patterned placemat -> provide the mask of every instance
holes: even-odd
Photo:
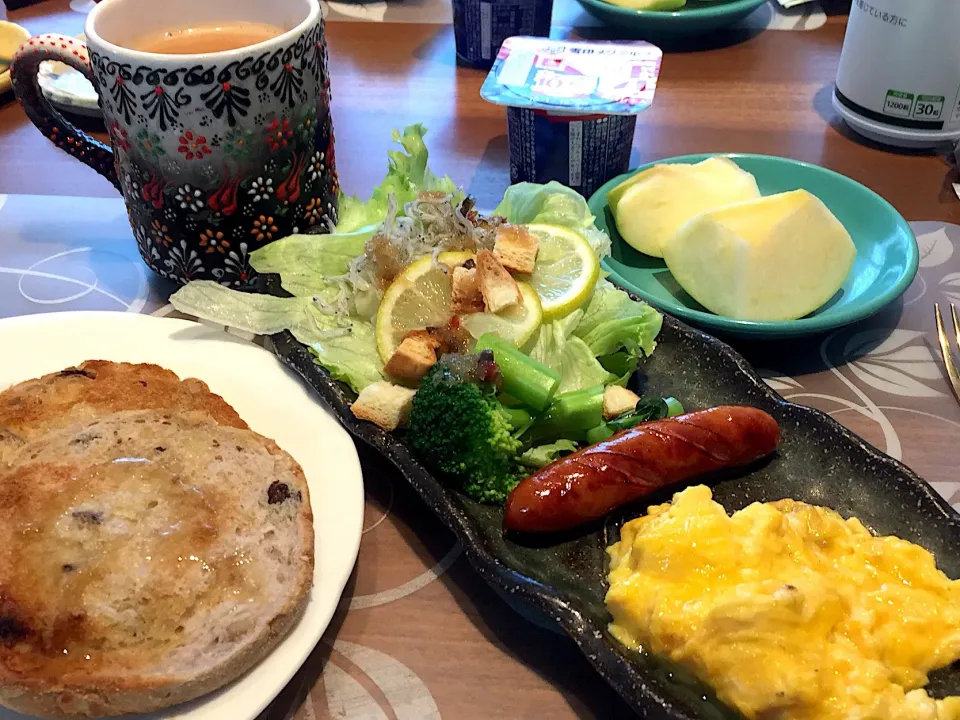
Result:
[[[630,712],[589,668],[571,642],[550,629],[550,622],[521,608],[515,613],[461,559],[461,548],[387,462],[366,448],[360,448],[367,498],[364,531],[357,568],[327,636],[292,683],[263,715],[261,720],[422,720],[503,717],[628,717]],[[787,398],[822,409],[884,451],[913,467],[952,503],[960,508],[960,483],[954,471],[960,459],[956,441],[960,411],[945,382],[936,346],[932,308],[934,301],[960,303],[960,226],[934,222],[913,222],[921,250],[920,273],[903,298],[869,320],[818,338],[771,344],[736,345],[760,370],[768,384]],[[109,310],[174,315],[165,298],[173,288],[149,273],[139,258],[121,200],[0,195],[0,317],[64,310]],[[473,670],[462,671],[465,656]]]

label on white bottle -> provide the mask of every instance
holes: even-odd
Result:
[[[911,130],[940,132],[960,129],[960,44],[957,40],[957,32],[960,27],[960,0],[853,0],[837,75],[836,96],[839,102],[855,113],[876,122]]]

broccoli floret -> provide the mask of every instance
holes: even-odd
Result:
[[[521,443],[512,436],[513,427],[508,413],[499,403],[492,390],[464,379],[441,361],[434,366],[423,380],[414,398],[409,420],[408,440],[415,451],[431,466],[456,482],[467,495],[480,502],[501,504],[525,474],[520,469],[517,458]]]

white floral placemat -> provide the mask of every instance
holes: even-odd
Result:
[[[773,350],[759,347],[742,348],[771,386],[789,400],[821,408],[890,455],[904,462],[928,480],[950,502],[960,509],[960,482],[954,469],[960,455],[953,455],[960,424],[960,407],[952,395],[945,376],[937,342],[934,303],[960,305],[960,225],[924,221],[911,223],[920,247],[919,274],[900,300],[866,321],[832,332],[811,346],[798,341]]]
[[[620,699],[591,671],[570,641],[528,622],[508,609],[462,559],[460,547],[385,460],[361,448],[367,498],[364,534],[355,575],[327,637],[294,681],[263,715],[261,720],[414,720],[510,718],[601,718],[630,716]],[[959,449],[960,409],[948,390],[937,351],[932,310],[934,301],[960,303],[960,226],[934,222],[913,222],[921,250],[920,273],[903,298],[869,320],[822,337],[775,344],[735,344],[759,368],[767,383],[788,399],[821,408],[884,451],[913,467],[950,501],[960,507]],[[149,274],[138,255],[121,200],[13,195],[0,198],[0,317],[64,310],[108,310],[174,315],[165,298],[173,288]],[[471,672],[460,670],[468,656]]]

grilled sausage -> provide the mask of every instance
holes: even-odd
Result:
[[[618,507],[660,489],[713,471],[746,465],[774,451],[779,443],[779,428],[775,419],[759,409],[738,406],[723,406],[643,424],[618,433],[606,441],[585,448],[552,463],[521,482],[508,497],[505,507],[504,528],[509,531],[540,533],[562,531],[601,517]]]

